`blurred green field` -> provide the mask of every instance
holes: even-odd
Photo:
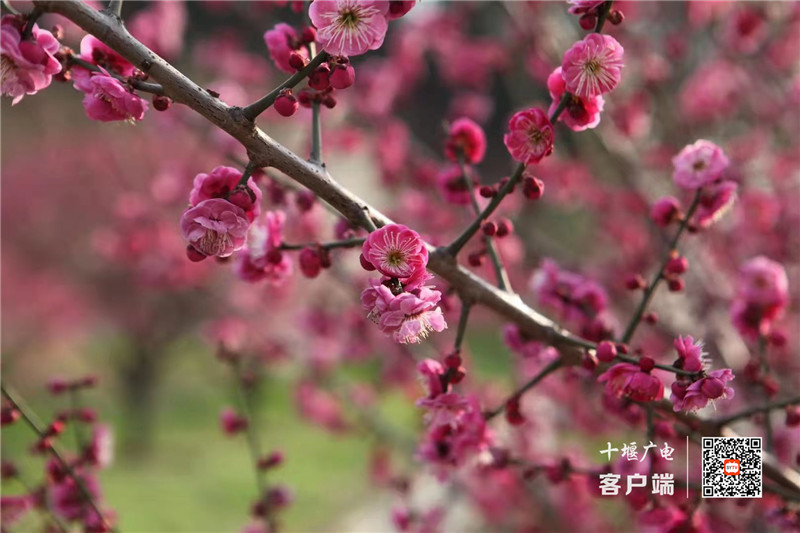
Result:
[[[98,389],[83,396],[85,404],[98,408],[102,421],[112,425],[116,439],[114,464],[100,475],[106,502],[118,512],[120,530],[142,532],[218,532],[239,531],[248,521],[248,512],[257,490],[245,436],[227,437],[219,430],[218,415],[224,405],[235,405],[236,398],[229,372],[204,346],[191,341],[175,345],[156,395],[151,444],[147,450],[130,449],[137,439],[113,388],[113,377],[102,378]],[[287,461],[270,475],[270,480],[288,485],[296,500],[281,516],[284,531],[336,531],[351,513],[366,505],[375,490],[369,483],[367,462],[374,438],[363,432],[335,435],[306,423],[298,416],[294,405],[290,365],[265,380],[258,399],[260,432],[264,449],[282,449]],[[42,461],[26,452],[34,439],[28,427],[18,423],[2,431],[2,459],[18,462],[23,478],[31,484],[41,479]],[[480,375],[509,378],[509,355],[499,346],[496,332],[471,337],[474,362]],[[403,435],[413,439],[420,417],[411,400],[397,392],[384,397],[379,407],[381,418]],[[25,382],[15,371],[12,359],[5,366],[3,379],[15,385],[42,418],[46,418],[57,409],[66,407],[66,398],[49,396],[42,383]],[[103,368],[100,364],[112,342],[98,342],[83,361],[69,364],[70,373],[54,369],[54,375],[80,375],[80,366]],[[349,368],[343,378],[369,381],[375,366],[369,364]],[[17,482],[3,483],[3,494],[19,493],[21,488]],[[73,441],[69,431],[62,438],[67,448]]]

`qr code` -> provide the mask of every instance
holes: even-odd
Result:
[[[702,498],[762,498],[762,442],[760,437],[702,437]]]

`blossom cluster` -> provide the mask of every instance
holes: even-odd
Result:
[[[376,323],[385,334],[391,334],[397,343],[419,343],[432,331],[441,332],[448,326],[438,305],[442,293],[431,286],[424,285],[433,277],[427,271],[428,251],[424,242],[417,233],[403,225],[391,224],[372,232],[363,244],[361,259],[362,268],[369,271],[378,271],[383,277],[379,280],[370,280],[370,286],[361,293],[361,303],[369,319]]]

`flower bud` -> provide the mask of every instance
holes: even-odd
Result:
[[[295,114],[299,107],[298,99],[289,91],[281,93],[275,100],[273,105],[276,111],[282,116],[289,117]]]
[[[786,416],[785,423],[787,427],[795,427],[800,426],[800,406],[786,406]]]
[[[154,108],[158,111],[164,111],[168,110],[171,106],[172,101],[169,97],[161,95],[154,95],[152,99],[152,103]]]
[[[284,459],[283,454],[279,451],[273,451],[269,456],[261,457],[258,462],[257,466],[259,470],[267,470],[278,466],[283,463]]]
[[[298,262],[299,260],[300,269],[304,276],[312,279],[317,277],[321,271],[322,266],[321,265],[320,257],[316,250],[312,248],[305,248],[300,252]]]
[[[200,252],[190,245],[188,245],[186,249],[186,254],[188,259],[193,262],[199,262],[205,260],[208,256]]]
[[[21,417],[21,413],[15,408],[10,406],[3,406],[0,412],[0,425],[4,426],[15,422]]]
[[[594,13],[587,13],[579,18],[579,23],[582,29],[589,31],[593,30],[596,26],[597,18]]]
[[[627,276],[625,280],[625,287],[629,290],[640,290],[646,288],[646,282],[641,274],[632,274]]]
[[[652,220],[659,226],[665,227],[680,218],[680,202],[675,198],[670,196],[668,197],[664,197],[656,201],[652,207],[650,215]]]
[[[674,292],[679,292],[683,290],[685,286],[684,280],[679,278],[676,278],[668,280],[668,287],[669,291]]]
[[[281,250],[275,248],[268,250],[265,256],[266,261],[271,264],[276,265],[281,263],[283,259],[283,254]]]
[[[330,76],[330,85],[335,89],[342,90],[352,86],[355,80],[355,71],[351,64],[344,65],[338,64],[333,70]]]
[[[473,267],[480,267],[484,262],[484,252],[476,252],[468,255],[468,264]]]
[[[513,223],[508,219],[502,219],[497,224],[497,228],[496,235],[499,239],[506,236],[513,232]]]
[[[316,199],[316,197],[313,192],[308,190],[304,190],[297,193],[295,200],[297,206],[301,213],[304,213],[310,211],[314,204]]]
[[[330,67],[326,64],[322,64],[313,71],[309,77],[308,83],[309,87],[318,91],[324,91],[330,87]]]
[[[665,270],[668,274],[672,274],[679,275],[685,273],[688,269],[689,265],[688,261],[685,257],[681,256],[676,256],[669,259],[666,265]]]
[[[617,353],[617,349],[614,343],[606,340],[599,343],[596,350],[596,356],[599,361],[607,363],[612,361],[616,357]]]
[[[650,372],[655,366],[655,361],[650,357],[645,356],[645,357],[640,358],[639,363],[638,362],[640,369],[644,372]]]
[[[608,15],[607,19],[611,24],[616,25],[621,24],[624,20],[624,15],[621,11],[617,10],[612,10]]]
[[[507,422],[513,426],[518,426],[523,424],[526,420],[522,414],[520,410],[519,399],[515,397],[508,400],[505,407],[505,415]]]
[[[658,317],[656,313],[654,312],[647,312],[643,317],[646,323],[650,325],[655,325],[658,321]]]
[[[523,193],[525,197],[531,200],[536,200],[542,197],[544,190],[544,184],[539,178],[528,176],[523,181]]]
[[[489,236],[493,236],[497,233],[498,227],[497,223],[490,221],[485,221],[481,227],[483,234]]]
[[[306,44],[311,43],[315,41],[317,36],[317,32],[315,28],[310,26],[306,26],[302,31],[300,37],[301,41]]]
[[[483,197],[486,198],[490,198],[496,196],[497,192],[497,191],[494,187],[490,186],[481,186],[479,190],[479,194]]]
[[[290,54],[288,62],[290,66],[296,70],[302,70],[306,65],[306,60],[302,55],[295,51]]]

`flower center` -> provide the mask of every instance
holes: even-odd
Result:
[[[584,64],[584,71],[592,75],[596,75],[601,68],[600,62],[596,59],[592,59]]]
[[[386,259],[389,265],[396,267],[401,266],[405,261],[405,254],[400,250],[395,249],[391,249],[387,254],[387,258]]]
[[[702,160],[698,160],[692,165],[693,170],[698,171],[702,170],[706,168],[706,162]]]
[[[360,20],[359,12],[355,9],[351,8],[341,12],[339,18],[339,22],[341,25],[352,29],[357,27]]]
[[[201,241],[201,246],[202,250],[210,255],[218,255],[224,252],[227,245],[228,239],[227,234],[208,229],[205,233]]]
[[[12,78],[15,68],[15,64],[11,58],[4,54],[0,56],[0,83],[4,83]]]
[[[529,130],[528,137],[530,142],[534,144],[538,144],[542,142],[543,138],[543,132],[539,129]]]

